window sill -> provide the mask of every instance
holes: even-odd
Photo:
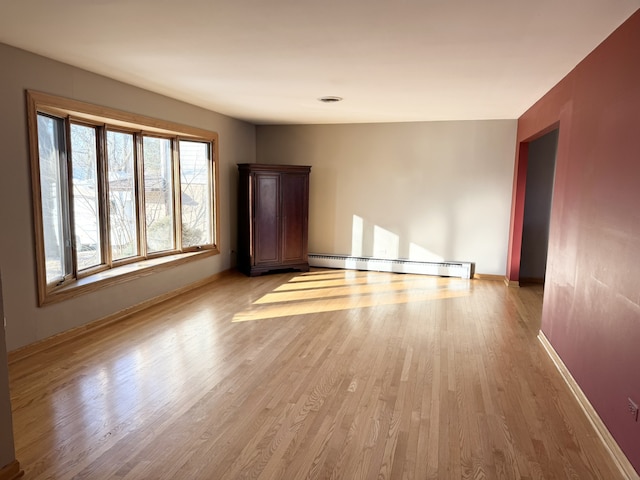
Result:
[[[40,306],[62,301],[95,291],[105,287],[125,282],[182,264],[208,257],[220,253],[216,248],[202,251],[183,253],[139,261],[99,272],[64,284],[47,293]]]

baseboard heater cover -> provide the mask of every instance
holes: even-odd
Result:
[[[418,261],[403,259],[386,259],[370,257],[359,257],[343,255],[323,254],[308,254],[309,266],[315,267],[334,268],[356,270],[381,271],[386,272],[420,274],[451,277],[459,277],[465,279],[469,279],[473,278],[475,269],[475,264],[471,262],[455,262],[451,261],[435,262]]]

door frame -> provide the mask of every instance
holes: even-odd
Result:
[[[507,269],[505,281],[509,286],[519,286],[520,268],[523,233],[525,198],[527,179],[527,171],[529,156],[529,143],[557,129],[559,130],[556,154],[556,173],[561,152],[562,130],[560,126],[561,122],[557,121],[534,134],[518,142],[515,161],[514,176],[511,211],[510,234],[508,248]],[[557,186],[554,181],[553,194],[554,199]]]

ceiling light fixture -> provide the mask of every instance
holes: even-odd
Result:
[[[334,96],[324,96],[317,99],[320,100],[318,101],[325,103],[334,103],[342,101],[343,99],[342,97]]]

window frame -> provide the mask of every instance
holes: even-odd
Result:
[[[107,261],[109,268],[113,268],[146,259],[143,248],[142,243],[143,238],[140,234],[141,230],[141,215],[143,211],[144,195],[144,189],[140,189],[140,183],[143,179],[140,163],[142,156],[140,143],[142,136],[140,131],[134,129],[118,128],[114,128],[105,123],[104,135],[105,149],[104,161],[106,172],[103,179],[107,194],[104,199],[109,204],[108,174],[109,168],[108,163],[109,159],[107,137],[109,132],[131,135],[133,143],[133,172],[135,201],[134,210],[136,214],[135,222],[136,238],[136,248],[137,254],[125,257],[114,259],[112,248],[106,248]],[[110,214],[103,220],[107,227],[107,234],[110,239],[111,231],[111,223]],[[104,240],[110,247],[111,245],[106,237]]]
[[[181,227],[178,218],[181,218],[181,201],[179,197],[179,191],[174,188],[172,197],[173,227],[173,249],[149,252],[148,244],[144,246],[147,258],[154,258],[179,253],[178,247],[179,243],[178,237],[181,231]],[[143,205],[145,205],[145,217],[140,220],[145,222],[145,229],[147,228],[146,223],[146,183],[144,167],[145,160],[144,153],[144,141],[145,137],[169,140],[171,139],[172,157],[178,160],[177,144],[179,137],[164,135],[157,133],[144,132],[141,136],[140,144],[142,149],[140,162],[142,179],[141,180]],[[175,188],[178,179],[179,171],[179,161],[172,162],[172,180]],[[212,182],[213,189],[216,186]],[[183,247],[182,252],[186,251]]]
[[[219,184],[218,136],[216,132],[131,113],[31,90],[26,90],[33,207],[33,213],[39,306],[59,301],[102,288],[107,285],[121,282],[186,262],[220,253]],[[47,282],[40,171],[38,120],[40,114],[62,120],[66,168],[66,185],[62,185],[68,216],[66,228],[70,229],[69,240],[72,246],[70,250],[72,269],[58,282]],[[78,270],[73,193],[71,131],[72,123],[93,128],[96,135],[98,213],[101,250],[101,264]],[[109,202],[107,135],[109,131],[133,134],[136,226],[138,255],[116,260],[112,260]],[[171,140],[172,162],[172,194],[174,249],[149,253],[146,232],[144,157],[143,145],[145,137],[162,138]],[[182,226],[179,141],[203,142],[209,146],[208,186],[211,202],[211,243],[183,248],[181,244]]]
[[[71,134],[70,130],[72,124],[93,128],[96,133],[96,161],[97,163],[96,174],[98,176],[96,180],[98,192],[98,212],[101,247],[100,264],[80,270],[77,267],[77,253],[76,236],[72,235],[73,246],[72,250],[72,254],[76,255],[73,272],[70,275],[72,280],[75,274],[76,279],[82,278],[105,270],[109,268],[108,254],[105,250],[105,236],[108,235],[108,224],[105,223],[104,218],[107,210],[105,205],[106,189],[104,182],[106,177],[105,154],[104,144],[101,140],[105,126],[94,122],[90,122],[70,115],[69,120],[66,124],[67,128],[67,152],[72,154],[69,160],[70,166],[68,176],[69,177],[68,186],[71,187],[69,199],[70,217],[70,224],[72,231],[75,231],[75,205],[72,198],[73,194],[73,183],[72,179],[73,171],[73,150],[71,147]]]
[[[57,169],[56,180],[61,183],[58,193],[59,197],[58,226],[62,232],[60,240],[64,243],[60,249],[62,255],[61,262],[63,271],[60,277],[51,282],[47,282],[47,273],[46,268],[43,273],[44,282],[51,285],[60,285],[72,278],[72,273],[65,270],[73,265],[73,250],[70,244],[65,241],[65,237],[71,237],[70,226],[73,212],[67,200],[70,196],[68,188],[70,172],[68,170],[67,148],[66,144],[68,135],[67,126],[59,117],[43,112],[43,116],[60,124],[54,127]],[[37,182],[37,189],[33,190],[34,194],[33,203],[38,205],[40,213],[39,218],[39,232],[41,238],[43,261],[46,265],[45,254],[45,230],[43,218],[42,176],[42,171],[39,160],[40,156],[40,145],[39,140],[35,147],[35,153],[38,157],[38,170],[32,169],[33,180]],[[38,119],[36,116],[35,121],[36,129],[38,124]]]
[[[219,224],[217,223],[218,217],[218,196],[219,188],[217,180],[217,166],[214,162],[208,170],[207,175],[208,181],[211,186],[209,193],[212,201],[211,210],[211,234],[212,242],[216,242],[218,237]],[[196,143],[205,143],[198,140],[186,138],[178,136],[175,145],[178,160],[175,172],[180,191],[175,194],[182,197],[181,173],[180,168],[180,158],[179,154],[181,141],[192,141]],[[189,252],[196,252],[202,250],[202,246],[194,245],[195,246],[182,247],[182,251]],[[182,243],[182,238],[183,234],[182,227],[182,222],[178,222],[176,233],[180,236],[180,243]],[[210,155],[214,156],[218,154],[214,150],[215,146],[209,142]],[[179,202],[180,215],[182,219],[182,201]]]

